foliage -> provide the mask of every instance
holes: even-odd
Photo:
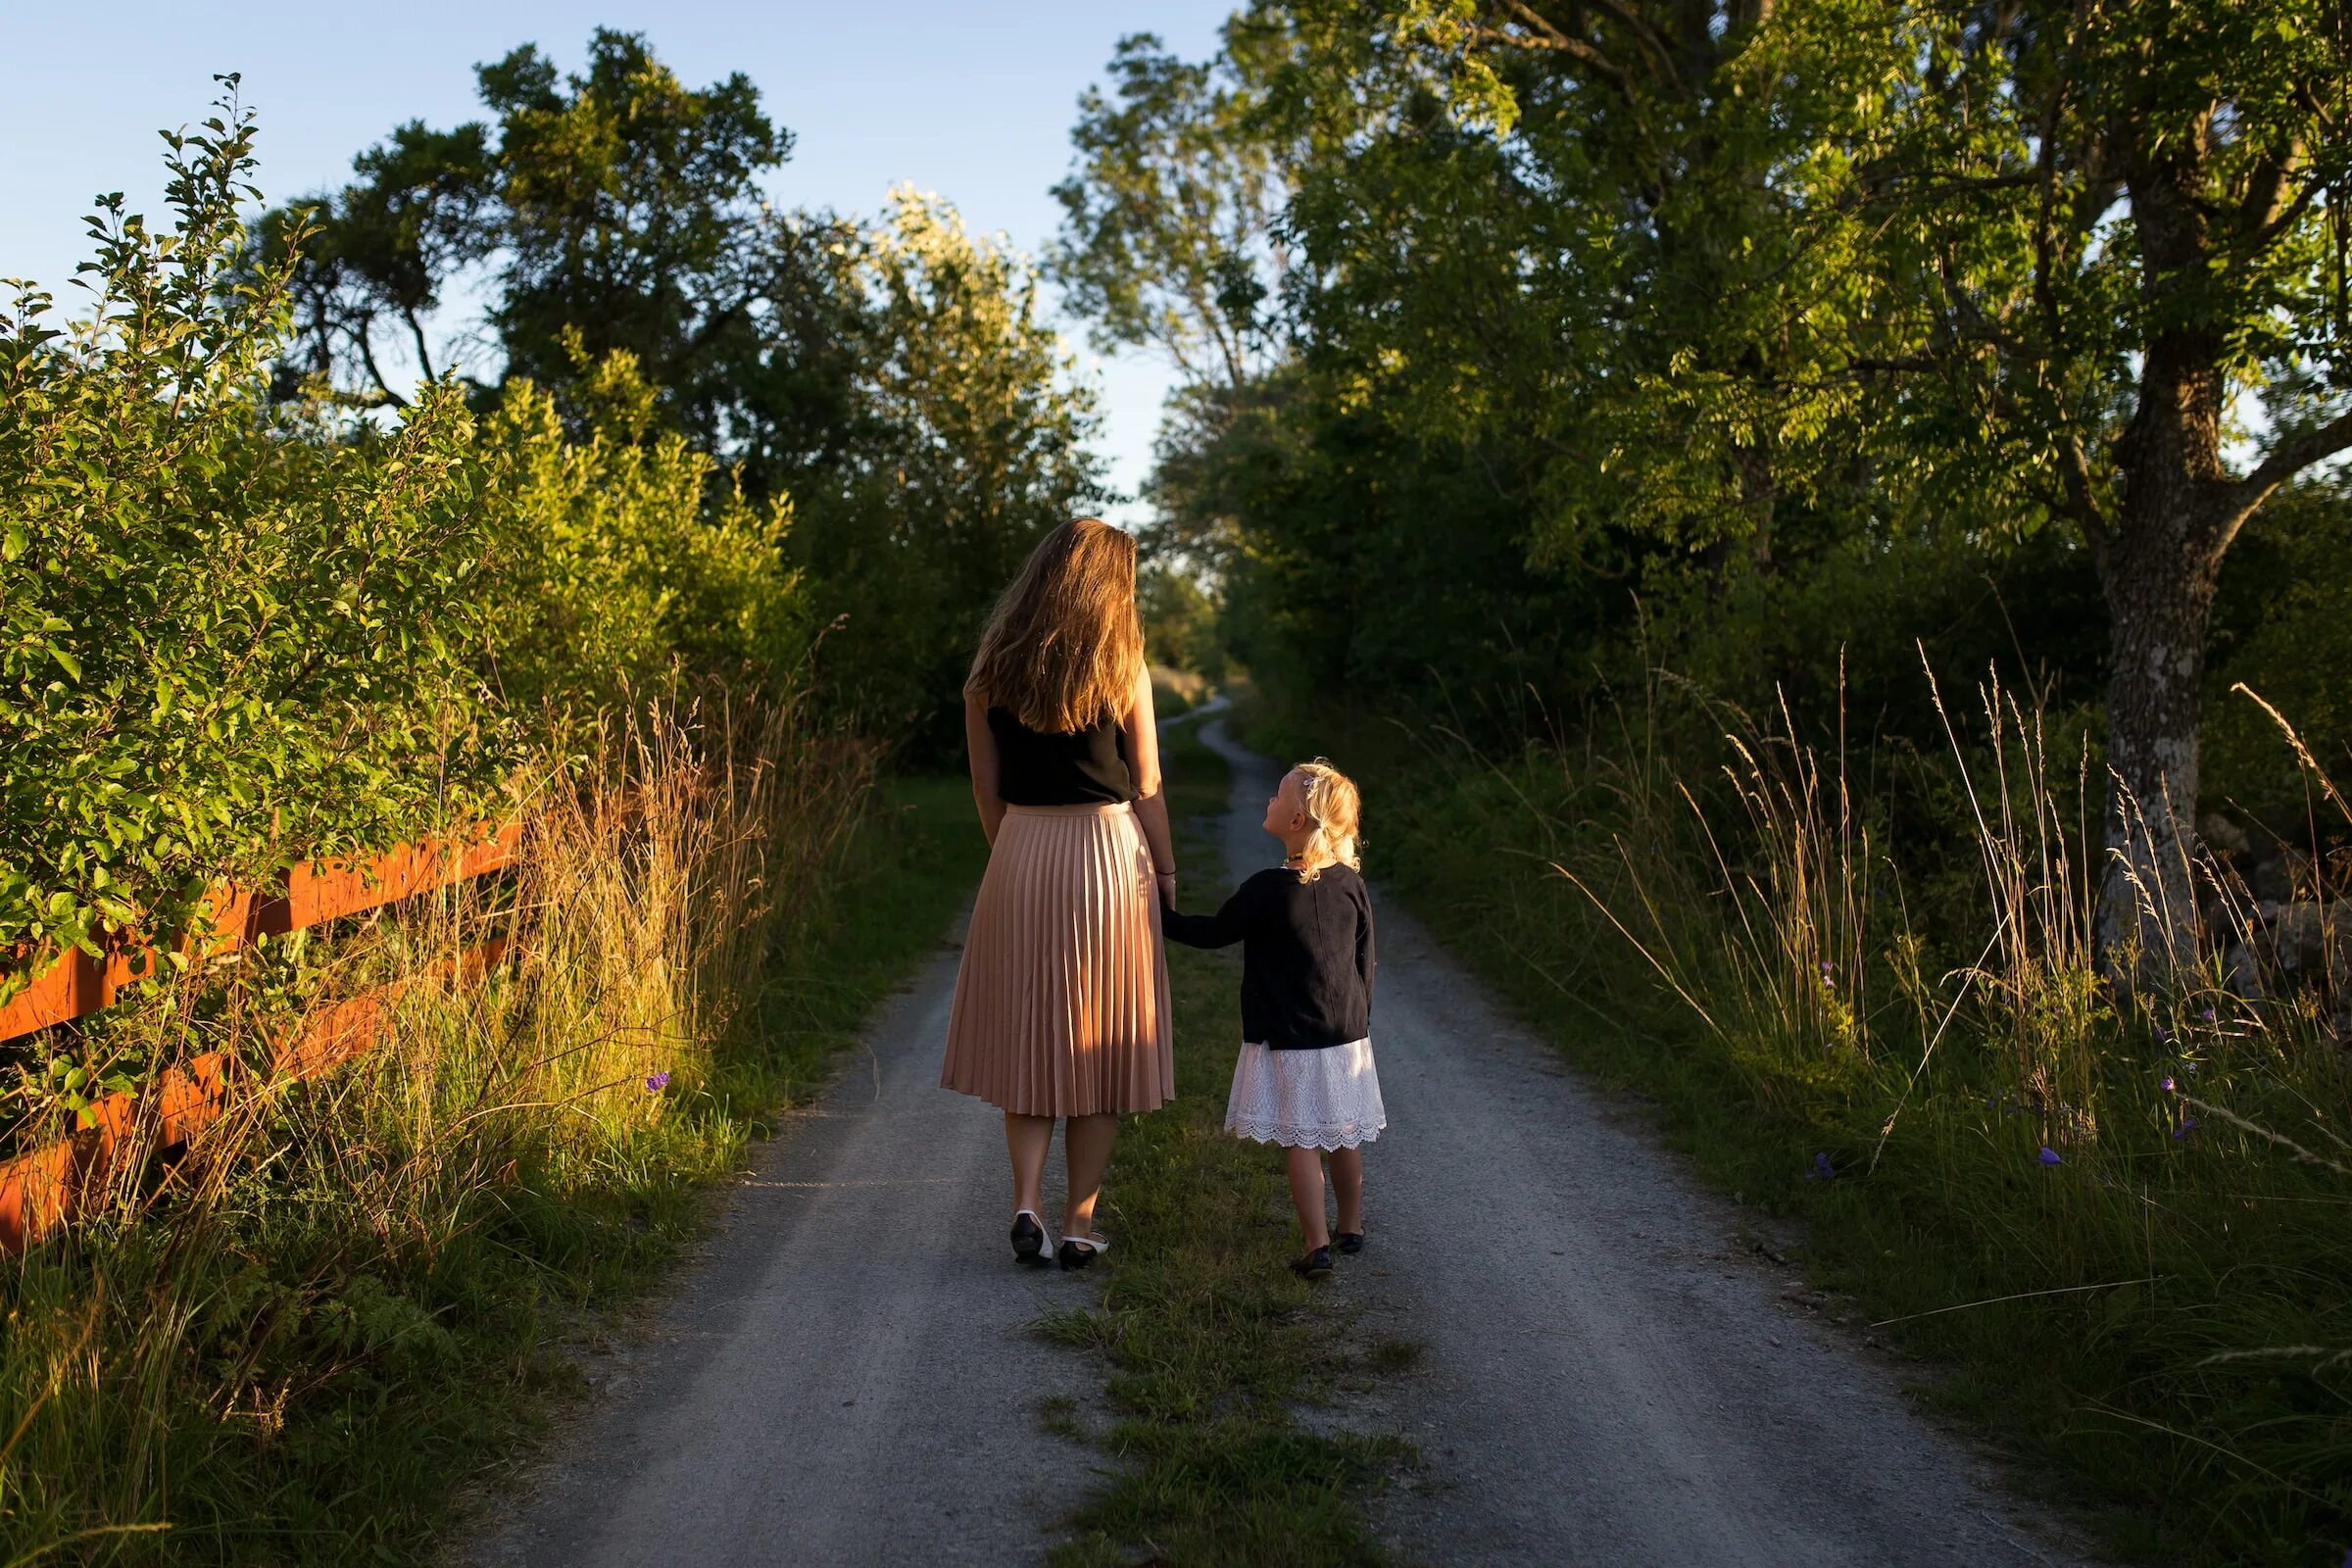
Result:
[[[1261,307],[1279,281],[1283,253],[1273,234],[1282,175],[1266,148],[1243,122],[1250,99],[1236,85],[1218,79],[1224,62],[1194,66],[1171,56],[1156,36],[1145,32],[1120,39],[1109,65],[1115,97],[1090,86],[1071,135],[1081,168],[1053,190],[1065,212],[1065,237],[1049,258],[1050,273],[1066,289],[1070,308],[1094,320],[1100,347],[1152,345],[1169,356],[1189,383],[1239,386],[1263,369],[1269,346]]]
[[[2096,796],[2084,801],[2081,738],[2002,691],[1945,692],[1957,743],[1923,758],[1810,740],[1660,674],[1554,742],[1491,760],[1422,728],[1407,742],[1394,724],[1284,733],[1281,748],[1341,750],[1383,801],[1384,858],[1398,893],[1579,1065],[1631,1088],[1713,1186],[1805,1222],[1801,1267],[1836,1297],[1824,1308],[1937,1366],[1931,1398],[1992,1436],[2057,1495],[2087,1510],[2122,1557],[2170,1563],[2298,1564],[2339,1556],[2352,1533],[2352,1394],[2342,1353],[2352,1323],[2338,1281],[2351,1262],[2345,991],[2276,967],[2259,913],[2226,865],[2205,861],[2199,883],[2266,966],[2259,994],[2215,967],[2123,998],[2095,974]]]
[[[434,312],[467,279],[488,293],[487,330],[503,360],[484,382],[529,382],[491,422],[498,439],[550,438],[549,406],[583,450],[560,476],[541,459],[516,523],[536,542],[505,558],[519,569],[539,551],[552,570],[550,619],[532,632],[560,662],[592,652],[580,615],[595,608],[607,687],[686,632],[718,640],[690,656],[770,660],[802,640],[760,605],[784,590],[752,557],[773,548],[826,633],[818,665],[827,702],[863,724],[935,750],[953,740],[952,697],[979,619],[1036,535],[1102,498],[1092,397],[1040,314],[1036,271],[1000,240],[969,236],[948,203],[902,190],[872,226],[819,212],[778,212],[760,186],[791,150],[743,76],[689,90],[639,35],[598,30],[581,73],[564,76],[535,45],[477,70],[490,120],[444,131],[411,123],[357,159],[353,183],[315,199],[323,231],[293,262],[299,334],[280,367],[280,394],[324,381],[358,404],[401,406],[375,328],[407,326],[418,365],[431,369]],[[700,533],[673,508],[639,546],[637,510],[683,507],[716,464],[730,470],[725,493],[706,497]],[[649,393],[610,429],[611,395],[586,383],[623,357]],[[546,677],[509,650],[500,672],[509,696],[534,702]],[[605,591],[633,551],[633,587]],[[697,599],[679,572],[701,573],[712,597]],[[633,594],[643,598],[636,631],[618,609]],[[627,503],[584,499],[650,487]],[[481,383],[474,400],[487,415],[498,399]]]
[[[249,963],[191,1009],[144,1008],[96,1020],[120,1036],[235,1046],[307,1021],[353,984],[408,981],[386,1041],[332,1079],[289,1087],[210,1127],[172,1174],[122,1169],[73,1233],[0,1264],[0,1416],[14,1437],[0,1460],[0,1552],[13,1560],[271,1564],[422,1560],[446,1529],[466,1481],[509,1473],[519,1444],[584,1392],[564,1337],[645,1289],[708,1220],[705,1189],[738,1169],[770,1108],[810,1094],[863,1016],[935,943],[977,872],[968,792],[957,782],[874,785],[870,749],[843,747],[790,703],[733,709],[731,727],[669,710],[603,748],[583,786],[533,800],[533,853],[510,898],[463,896],[303,956],[273,943],[268,976],[301,970],[302,986],[276,996]],[[535,924],[527,952],[460,993],[440,979],[446,955],[510,928],[519,908]]]
[[[488,553],[484,592],[509,610],[485,626],[489,666],[506,702],[526,711],[556,707],[575,716],[618,700],[629,687],[662,678],[678,660],[699,672],[747,674],[755,682],[791,663],[806,636],[799,581],[780,558],[790,513],[783,498],[757,509],[734,481],[714,502],[707,494],[716,463],[657,419],[657,393],[625,350],[589,366],[569,392],[585,438],[567,441],[556,397],[523,379],[510,383],[498,411],[484,422],[481,457]]]
[[[953,742],[956,695],[983,616],[1038,537],[1102,496],[1100,460],[1084,447],[1098,425],[1091,389],[1073,381],[1069,356],[1041,315],[1038,274],[1003,238],[969,235],[953,205],[906,187],[893,193],[888,217],[864,237],[858,274],[872,304],[859,395],[875,437],[837,489],[804,495],[792,543],[839,628],[828,634],[821,668],[861,721],[895,735],[912,732],[933,748]]]
[[[1323,687],[1339,669],[1368,692],[1524,690],[1571,710],[1639,635],[1711,636],[1728,601],[1768,633],[1818,602],[1822,573],[1869,589],[1871,576],[2001,575],[2008,551],[2052,566],[2071,606],[2087,566],[2110,621],[2109,649],[2082,654],[2073,628],[2026,662],[2063,657],[2101,681],[2119,849],[2131,796],[2169,842],[2162,788],[2193,800],[2209,600],[2231,539],[2277,485],[2349,443],[2344,194],[2352,184],[2343,24],[2303,3],[1973,6],[1867,0],[1797,6],[1261,0],[1200,68],[1127,49],[1111,65],[1122,97],[1082,112],[1064,247],[1085,256],[1102,224],[1187,240],[1131,252],[1176,292],[1217,230],[1173,175],[1218,144],[1282,189],[1281,361],[1242,384],[1200,373],[1172,405],[1155,490],[1166,537],[1226,566],[1237,637],[1274,689]],[[1427,659],[1365,661],[1352,645],[1395,635],[1388,550],[1355,576],[1311,497],[1351,486],[1350,524],[1443,537],[1417,586],[1485,629]],[[1529,654],[1520,603],[1558,596],[1577,624]],[[2048,614],[1980,600],[1973,641]],[[1110,295],[1082,295],[1108,334],[1134,336],[1133,311]],[[2223,461],[2233,437],[2258,448],[2239,472]],[[1635,590],[1672,617],[1635,621]],[[2259,396],[2268,428],[2231,423]]]
[[[479,633],[482,520],[472,499],[471,421],[454,389],[435,384],[389,429],[333,430],[313,411],[270,408],[265,373],[286,313],[282,269],[237,281],[254,128],[231,95],[198,134],[167,136],[175,230],[158,234],[109,197],[90,226],[97,249],[91,314],[64,331],[45,325],[50,297],[25,288],[0,334],[0,513],[6,515],[0,710],[0,951],[95,944],[135,916],[168,930],[187,922],[212,878],[259,875],[304,856],[388,842],[480,798],[503,758],[496,731],[478,724],[479,683],[466,653]]]
[[[791,136],[764,117],[756,87],[740,74],[702,89],[686,88],[640,35],[597,29],[582,73],[566,76],[533,44],[476,69],[481,98],[496,120],[439,131],[413,122],[356,159],[353,183],[296,204],[316,210],[322,239],[305,249],[294,270],[299,334],[285,367],[287,385],[304,373],[328,377],[361,403],[399,406],[407,401],[379,361],[378,320],[404,325],[420,372],[433,376],[432,312],[463,279],[487,269],[498,373],[558,387],[578,371],[568,335],[577,333],[593,364],[625,350],[662,394],[663,413],[706,450],[745,462],[754,494],[767,498],[838,459],[855,422],[849,399],[862,301],[849,265],[855,230],[826,214],[776,214],[761,197],[759,180],[790,157]]]
[[[1180,568],[1161,563],[1146,566],[1138,575],[1138,606],[1147,650],[1153,662],[1220,681],[1226,673],[1227,660],[1217,626],[1217,605],[1200,579]]]
[[[15,985],[67,946],[97,947],[127,924],[165,935],[201,923],[205,894],[221,880],[264,885],[293,861],[409,839],[452,818],[496,810],[502,773],[530,732],[575,728],[634,682],[672,673],[774,677],[806,645],[801,590],[779,556],[788,505],[708,493],[714,463],[654,419],[658,395],[625,353],[580,363],[567,419],[553,395],[520,381],[478,422],[453,384],[433,383],[386,426],[270,397],[268,368],[286,340],[290,261],[255,266],[236,209],[251,194],[253,122],[229,98],[202,135],[170,138],[175,230],[162,235],[110,200],[94,226],[94,308],[64,332],[45,325],[50,298],[25,288],[0,341],[0,507],[6,510],[5,645],[0,645],[0,948]],[[298,227],[279,248],[291,259],[307,236]]]

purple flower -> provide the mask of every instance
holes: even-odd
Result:
[[[2062,1163],[2062,1156],[2050,1147],[2044,1146],[2038,1150],[2037,1159],[2043,1166],[2055,1166]]]
[[[2188,1132],[2195,1130],[2199,1124],[2193,1116],[2183,1118],[2180,1126],[2176,1128],[2172,1135],[2176,1141],[2182,1140]]]
[[[2215,1022],[2217,1017],[2216,1011],[2212,1006],[2203,1008],[2200,1014],[2202,1020],[2208,1023]]]
[[[645,1080],[646,1090],[650,1093],[660,1093],[669,1086],[671,1074],[666,1070],[662,1070],[648,1076]]]
[[[2172,1037],[2172,1031],[2162,1024],[2154,1025],[2153,1034],[2155,1039],[2159,1042],[2169,1042]]]
[[[1813,1157],[1812,1164],[1805,1177],[1807,1181],[1832,1180],[1836,1178],[1837,1173],[1831,1160],[1826,1152],[1819,1152]]]
[[[2168,1075],[2160,1080],[2160,1089],[2167,1093],[2177,1092],[2178,1088],[2177,1078]]]

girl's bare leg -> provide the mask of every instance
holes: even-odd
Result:
[[[1084,1238],[1094,1231],[1094,1213],[1100,1186],[1111,1153],[1119,1119],[1113,1113],[1068,1117],[1065,1127],[1065,1151],[1068,1178],[1068,1202],[1062,1234]]]
[[[1337,1205],[1337,1228],[1340,1232],[1361,1234],[1363,1230],[1362,1211],[1363,1168],[1360,1149],[1344,1148],[1333,1152],[1328,1155],[1329,1175]]]
[[[1321,1152],[1313,1147],[1286,1147],[1285,1152],[1291,1196],[1300,1224],[1306,1252],[1329,1246],[1330,1239],[1325,1211]]]
[[[1006,1112],[1004,1117],[1006,1143],[1012,1166],[1015,1211],[1026,1209],[1039,1215],[1042,1226],[1042,1177],[1053,1135],[1054,1118]]]

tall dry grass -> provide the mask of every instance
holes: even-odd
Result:
[[[1810,1267],[1855,1300],[1864,1323],[1943,1366],[1935,1397],[2007,1436],[2055,1489],[2097,1507],[2120,1549],[2170,1562],[2308,1563],[2352,1544],[2352,1069],[2341,921],[2325,919],[2326,957],[2310,955],[2311,914],[2261,903],[2229,859],[2204,854],[2191,868],[2204,943],[2197,962],[2126,986],[2107,979],[2094,944],[2102,779],[2079,716],[2045,714],[1989,679],[1965,704],[1947,703],[1941,755],[1801,732],[1784,709],[1759,719],[1657,672],[1639,696],[1505,761],[1444,743],[1373,775],[1367,797],[1384,873],[1577,1057],[1646,1094],[1677,1140],[1726,1191],[1811,1218]],[[2310,780],[2317,838],[2352,829],[2341,792],[2282,726]],[[2299,912],[2305,939],[2293,954],[2280,934]]]
[[[169,1160],[122,1167],[79,1225],[0,1267],[0,1560],[346,1561],[378,1547],[403,1557],[443,1504],[453,1463],[468,1466],[525,1411],[515,1393],[548,1375],[537,1347],[568,1311],[628,1284],[692,1225],[694,1186],[730,1166],[774,1082],[762,1037],[770,963],[826,911],[829,885],[872,784],[869,754],[815,735],[793,703],[642,711],[572,767],[543,769],[517,800],[530,827],[521,868],[341,929],[297,934],[94,1025],[92,1048],[155,1061],[226,1046],[249,1065],[233,1109]],[[354,991],[398,987],[374,1050],[312,1083],[270,1080],[270,1042]],[[465,959],[502,942],[503,954],[468,984]]]

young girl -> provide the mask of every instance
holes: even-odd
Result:
[[[1339,1251],[1354,1255],[1363,1248],[1361,1144],[1375,1140],[1386,1121],[1368,1037],[1374,959],[1373,920],[1367,890],[1357,871],[1358,789],[1319,758],[1290,769],[1269,801],[1262,828],[1283,843],[1284,863],[1249,877],[1215,915],[1186,915],[1164,907],[1163,932],[1170,939],[1202,949],[1244,944],[1243,1044],[1233,1079],[1225,1127],[1241,1136],[1285,1147],[1290,1187],[1307,1250],[1290,1266],[1304,1277],[1321,1279],[1334,1268],[1324,1206],[1322,1157],[1327,1152],[1337,1200]]]

